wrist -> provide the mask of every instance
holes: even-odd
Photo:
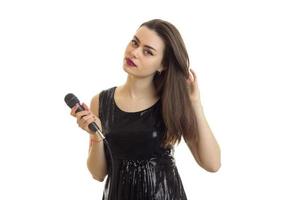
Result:
[[[201,101],[192,101],[192,105],[194,108],[198,108],[202,109],[203,108],[202,103]]]
[[[102,138],[96,134],[92,134],[91,133],[90,138],[91,141],[100,142],[102,141]]]

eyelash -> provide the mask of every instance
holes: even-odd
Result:
[[[137,42],[135,40],[131,40],[132,45],[137,45]]]
[[[138,45],[136,44],[138,43],[134,40],[131,40],[131,44],[134,46]],[[145,51],[148,55],[149,54],[153,56],[153,53],[152,52],[148,50],[144,50],[144,53]]]

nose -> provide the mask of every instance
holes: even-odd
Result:
[[[139,52],[139,48],[138,47],[133,49],[132,49],[130,53],[133,58],[138,58],[139,54],[138,56]]]

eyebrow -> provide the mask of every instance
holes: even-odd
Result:
[[[145,47],[155,50],[153,51],[158,51],[152,47],[148,45],[144,45]],[[133,37],[138,41],[139,44],[140,42],[140,41],[138,37],[136,36]]]

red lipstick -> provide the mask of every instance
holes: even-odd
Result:
[[[127,65],[134,67],[138,67],[136,65],[131,59],[127,58],[126,57],[126,61]]]

